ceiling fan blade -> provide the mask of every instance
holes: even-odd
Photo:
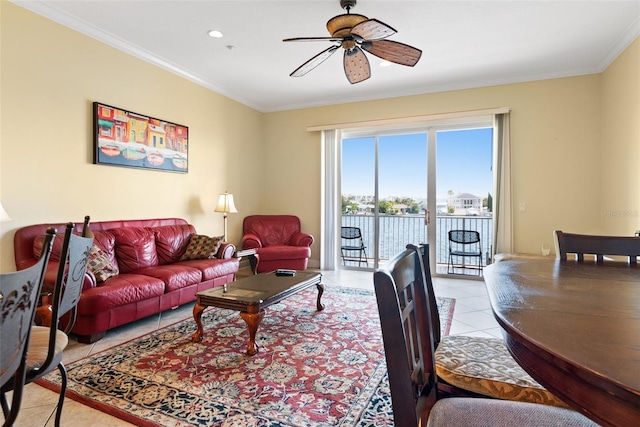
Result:
[[[422,52],[421,50],[405,44],[388,40],[379,40],[377,41],[366,41],[361,44],[362,49],[378,57],[388,61],[402,65],[413,67],[421,57]]]
[[[283,39],[283,42],[305,42],[320,41],[341,42],[345,39],[344,38],[326,37],[300,37],[296,38],[289,38]]]
[[[350,83],[355,84],[370,78],[370,67],[369,62],[364,53],[360,48],[356,47],[350,50],[345,50],[343,59],[344,65],[344,69],[346,76]]]
[[[319,65],[332,55],[340,46],[334,45],[321,52],[303,64],[295,70],[289,75],[292,77],[299,77],[304,75]]]
[[[369,19],[354,26],[351,31],[351,35],[362,40],[379,40],[390,36],[396,33],[397,31],[391,27],[376,19]]]

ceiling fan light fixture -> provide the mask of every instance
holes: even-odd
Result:
[[[326,27],[329,33],[333,37],[348,37],[350,34],[352,28],[358,24],[367,20],[368,19],[366,16],[355,14],[342,14],[344,15],[339,15],[332,18],[327,22]]]

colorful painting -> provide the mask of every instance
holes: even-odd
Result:
[[[127,167],[132,167],[184,173],[188,172],[188,127],[132,112],[100,103],[94,101],[93,105],[94,131],[94,163]]]

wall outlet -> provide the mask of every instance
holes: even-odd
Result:
[[[520,203],[519,206],[519,211],[523,212],[526,211],[526,204],[524,203]]]

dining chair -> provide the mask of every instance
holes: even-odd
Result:
[[[47,231],[39,260],[32,266],[16,272],[0,274],[0,401],[4,417],[3,426],[12,426],[16,419],[20,409],[27,369],[27,359],[28,343],[31,335],[32,325],[41,288],[55,235],[55,229],[51,228]],[[9,405],[6,394],[10,390],[14,391]]]
[[[430,426],[434,427],[479,426],[596,426],[593,422],[576,412],[565,408],[517,401],[480,398],[478,394],[472,394],[475,398],[453,397],[449,389],[443,389],[437,373],[438,358],[435,352],[440,328],[432,320],[437,314],[437,305],[430,304],[433,295],[429,270],[427,245],[415,246],[409,245],[407,249],[390,260],[384,269],[377,270],[374,274],[374,284],[382,331],[395,426],[400,427]],[[466,362],[477,371],[475,381],[482,381],[485,360],[477,359]],[[561,420],[561,424],[552,424],[549,420]]]
[[[363,240],[361,230],[359,227],[341,227],[341,237],[342,241],[341,250],[341,255],[343,263],[345,266],[347,261],[357,261],[359,267],[363,261],[368,267],[368,263],[366,251],[366,247]],[[358,252],[358,258],[349,254],[353,252]]]
[[[84,223],[83,230],[80,236],[74,234],[75,225],[71,222],[67,224],[65,232],[56,281],[54,286],[51,311],[52,315],[50,324],[46,326],[33,326],[29,344],[29,349],[27,361],[26,383],[32,382],[46,375],[57,367],[61,377],[61,386],[54,425],[59,427],[66,390],[67,382],[66,370],[62,362],[63,351],[68,343],[68,336],[75,322],[77,305],[81,293],[93,241],[93,234],[89,227],[90,218],[86,216]],[[63,318],[67,319],[66,324],[62,325]]]
[[[554,230],[556,253],[559,258],[565,262],[568,258],[568,254],[575,254],[575,259],[579,262],[585,262],[585,255],[593,255],[596,263],[602,263],[607,259],[618,256],[626,257],[629,264],[637,264],[637,259],[640,255],[640,237],[626,236],[614,236],[590,235],[567,233],[560,230]]]
[[[455,271],[454,257],[461,257],[463,260],[463,267],[467,268],[464,263],[465,258],[477,258],[477,265],[478,275],[481,275],[483,262],[482,259],[482,253],[480,241],[480,234],[478,231],[464,230],[451,230],[448,232],[449,252],[447,270],[447,274],[453,274]]]

